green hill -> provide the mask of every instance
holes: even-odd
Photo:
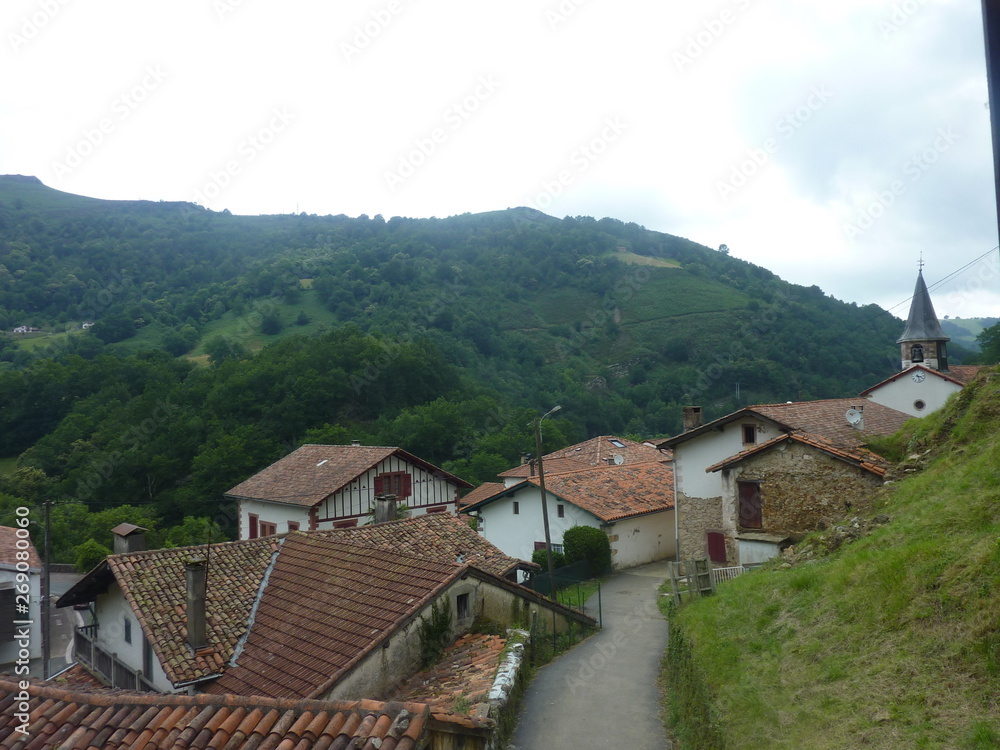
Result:
[[[874,513],[887,515],[857,540],[836,548],[837,531],[820,532],[799,545],[793,561],[750,573],[720,586],[716,596],[683,605],[673,616],[669,668],[673,715],[688,748],[1000,748],[1000,379],[995,372],[974,382],[938,414],[910,422],[904,432],[879,446],[903,457],[895,473],[901,480],[880,491]]]

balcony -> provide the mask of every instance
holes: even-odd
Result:
[[[93,624],[77,628],[74,634],[74,651],[77,660],[91,669],[104,681],[112,687],[141,692],[158,692],[151,682],[146,679],[140,670],[135,670],[117,659],[116,655],[105,650],[97,643],[97,626]]]

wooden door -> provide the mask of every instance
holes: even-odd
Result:
[[[741,527],[752,529],[762,529],[762,506],[759,482],[738,482],[739,498],[739,522]]]

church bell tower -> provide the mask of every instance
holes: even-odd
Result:
[[[927,287],[922,276],[922,260],[905,329],[902,335],[896,342],[901,345],[902,370],[917,364],[943,372],[948,372],[947,342],[951,339],[945,335],[934,311]]]

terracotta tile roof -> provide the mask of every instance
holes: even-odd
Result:
[[[903,377],[908,377],[916,368],[930,375],[961,386],[968,384],[985,367],[973,365],[958,365],[950,367],[946,373],[921,364],[917,364],[895,373],[891,376],[863,391],[859,395],[866,396],[882,387]]]
[[[227,496],[264,500],[308,507],[312,506],[343,487],[388,457],[395,455],[446,479],[461,488],[471,487],[470,484],[396,447],[322,445],[306,444],[226,492]]]
[[[266,537],[261,539],[227,542],[206,546],[156,550],[112,555],[59,599],[57,607],[92,601],[96,591],[103,591],[112,580],[116,580],[160,662],[168,679],[175,685],[206,678],[220,673],[233,654],[239,640],[245,634],[252,606],[257,597],[261,581],[279,546],[281,537]],[[208,557],[206,604],[208,648],[193,652],[187,642],[185,562],[195,556]]]
[[[546,475],[576,471],[593,467],[609,465],[609,459],[613,460],[617,456],[621,456],[625,464],[629,463],[672,460],[672,452],[634,441],[609,435],[596,437],[578,444],[566,447],[543,456],[543,464]],[[531,466],[527,463],[501,473],[500,477],[527,478],[531,475]]]
[[[444,513],[422,515],[409,519],[379,524],[373,524],[347,529],[310,532],[316,535],[324,535],[350,543],[427,558],[442,563],[456,563],[460,555],[464,564],[470,564],[503,578],[515,569],[537,569],[534,564],[508,556],[460,519]]]
[[[17,553],[17,528],[11,527],[0,526],[0,564],[10,566],[15,566],[17,562],[16,551]],[[28,550],[29,557],[28,561],[30,568],[41,569],[42,563],[33,543],[31,543]]]
[[[581,460],[564,457],[543,457],[543,465],[546,475],[584,470],[592,467],[592,465]],[[513,478],[526,478],[537,474],[537,463],[526,463],[503,472],[498,476]]]
[[[667,510],[674,508],[673,481],[673,469],[667,464],[654,462],[598,467],[574,473],[549,476],[546,472],[546,490],[607,522],[638,515]],[[527,480],[537,486],[538,477]]]
[[[818,449],[836,458],[855,465],[878,476],[884,476],[889,464],[884,458],[873,452],[863,448],[857,448],[850,450],[841,448],[820,436],[803,433],[785,433],[765,442],[749,448],[707,468],[705,472],[716,472],[734,465],[785,442],[795,442]]]
[[[850,399],[834,399],[804,402],[793,402],[750,406],[663,441],[661,445],[673,447],[732,422],[752,416],[762,417],[776,423],[780,429],[790,432],[804,432],[819,436],[843,448],[855,448],[861,446],[868,435],[887,435],[898,431],[906,421],[910,419],[910,415],[860,397]],[[864,430],[858,430],[847,423],[845,415],[849,408],[864,407]]]
[[[323,750],[349,747],[364,750],[413,750],[426,744],[430,709],[422,704],[349,701],[278,700],[262,697],[140,694],[109,690],[93,691],[55,687],[50,683],[36,683],[29,685],[27,736],[20,732],[18,685],[14,680],[0,679],[0,749],[9,750],[254,750]]]
[[[437,664],[412,676],[395,691],[394,700],[428,704],[435,719],[444,720],[447,715],[457,713],[468,715],[475,713],[477,704],[486,702],[506,644],[506,639],[496,635],[468,633],[460,638],[446,650]],[[460,710],[463,703],[467,704],[466,710]]]
[[[503,490],[506,486],[502,483],[496,482],[486,482],[460,498],[460,506],[470,505],[495,494]]]
[[[294,532],[285,536],[283,546],[270,575],[245,644],[223,676],[205,689],[214,693],[259,694],[275,697],[313,697],[322,694],[359,661],[409,619],[415,616],[430,600],[468,568],[454,563],[443,563],[384,550],[344,543],[330,534]]]
[[[608,465],[608,459],[619,455],[623,457],[625,463],[656,461],[669,461],[673,457],[669,450],[664,451],[654,446],[611,435],[606,435],[593,438],[584,442],[555,451],[545,456],[543,460],[548,461],[550,457],[555,458],[559,457],[570,458],[584,462],[591,466]]]

